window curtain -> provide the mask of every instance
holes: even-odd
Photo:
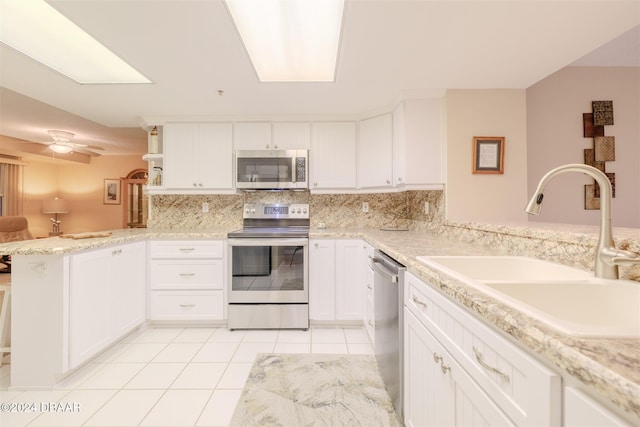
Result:
[[[0,193],[2,196],[2,215],[7,216],[23,216],[23,166],[18,164],[6,163],[0,163]]]

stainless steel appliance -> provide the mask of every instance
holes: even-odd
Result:
[[[228,329],[309,329],[308,302],[308,260],[309,204],[245,204],[243,212],[243,228],[228,234],[229,257],[228,308]]]
[[[236,188],[241,189],[308,189],[308,150],[237,150],[235,154],[236,162]]]
[[[388,392],[394,404],[397,415],[402,421],[403,399],[403,319],[404,277],[405,267],[380,250],[375,250],[371,263],[374,273],[374,308],[375,340],[375,353],[378,366]]]

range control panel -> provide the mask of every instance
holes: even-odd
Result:
[[[309,204],[245,204],[243,211],[243,219],[292,219],[296,218],[305,219],[309,219]]]

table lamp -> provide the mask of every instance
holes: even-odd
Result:
[[[43,201],[43,213],[53,213],[54,217],[50,219],[53,225],[53,231],[49,232],[49,236],[58,236],[62,234],[62,231],[60,231],[60,225],[61,221],[57,219],[59,213],[68,213],[69,211],[67,204],[67,202],[57,197]]]

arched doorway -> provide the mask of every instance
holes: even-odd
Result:
[[[124,201],[123,206],[123,228],[146,228],[148,213],[148,198],[144,191],[144,187],[148,179],[148,173],[146,169],[135,169],[128,174],[123,180],[122,197]]]

